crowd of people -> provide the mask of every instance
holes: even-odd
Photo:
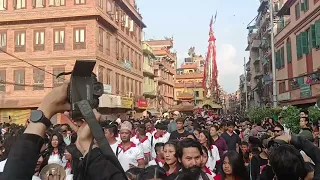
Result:
[[[308,111],[301,111],[300,116],[301,132],[294,136],[281,122],[281,116],[277,122],[267,117],[260,123],[251,123],[249,119],[243,119],[231,116],[223,116],[219,118],[211,118],[206,112],[192,116],[183,116],[177,110],[167,118],[147,117],[137,119],[129,118],[125,120],[118,119],[114,120],[102,120],[100,124],[114,154],[119,161],[129,180],[160,180],[164,179],[187,180],[194,180],[198,179],[207,180],[285,180],[306,179],[304,180],[320,179],[319,123],[314,123],[309,127]],[[58,169],[59,177],[69,180],[78,180],[83,172],[80,167],[85,165],[81,161],[83,154],[76,146],[77,134],[82,122],[69,120],[67,124],[56,125],[46,131],[44,138],[44,144],[41,148],[32,180],[45,179],[50,168],[45,168],[49,165]],[[1,129],[0,173],[3,171],[13,146],[23,133],[26,128],[13,124],[4,123],[0,125]]]

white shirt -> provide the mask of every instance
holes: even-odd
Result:
[[[153,136],[151,136],[149,140],[151,145],[151,158],[156,158],[156,153],[154,149],[155,148],[155,144],[158,143],[166,143],[168,140],[166,136],[165,135],[158,137],[157,137],[155,133]],[[165,133],[168,134],[170,133]]]
[[[3,172],[5,165],[7,161],[7,159],[6,159],[0,162],[0,172]]]
[[[58,153],[56,154],[52,153],[49,158],[48,160],[48,164],[58,164],[64,168],[66,166],[67,160],[66,161],[65,156],[61,157],[63,158],[61,159],[59,154]]]
[[[37,176],[33,175],[32,180],[41,180],[39,176]]]
[[[214,168],[215,170],[216,162],[220,160],[219,152],[217,147],[215,145],[211,145],[208,153],[208,160],[206,164],[206,168],[207,167],[212,171]],[[210,152],[211,150],[211,154]]]
[[[137,145],[140,146],[140,147],[145,155],[149,155],[151,152],[151,144],[148,138],[149,137],[146,137],[140,141],[138,138],[138,142]]]
[[[131,136],[130,141],[136,144],[139,144],[139,138],[138,140],[137,135],[136,135],[132,137]]]
[[[116,149],[116,154],[118,154],[118,159],[121,165],[125,172],[126,171],[129,169],[130,169],[130,164],[135,165],[133,166],[138,166],[138,161],[144,159],[144,155],[140,147],[135,144],[132,141],[131,144],[129,148],[125,150],[122,147],[122,143],[119,144],[117,150],[118,148],[118,153]]]
[[[164,164],[161,162],[157,161],[156,163],[156,160],[156,159],[152,160],[148,163],[148,166],[157,165],[159,164],[160,167],[162,168]],[[157,163],[158,162],[158,164]]]
[[[114,153],[115,154],[116,154],[116,150],[119,144],[119,141],[116,141],[114,144],[110,144],[110,146],[112,150]]]

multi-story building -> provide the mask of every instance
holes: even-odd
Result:
[[[260,5],[258,9],[258,14],[255,19],[254,24],[248,27],[249,32],[248,37],[248,46],[246,50],[250,52],[249,57],[250,69],[250,73],[248,77],[250,78],[250,87],[251,91],[249,93],[250,98],[249,105],[252,106],[264,106],[268,104],[272,103],[272,65],[271,40],[271,24],[270,19],[269,4],[270,0],[260,0]],[[275,14],[279,11],[279,7],[281,7],[283,3],[283,0],[273,1],[273,10]],[[273,23],[278,21],[278,18],[273,18]]]
[[[320,95],[319,89],[320,73],[319,69],[320,65],[319,59],[320,55],[320,0],[306,0],[302,1],[296,0],[287,0],[277,14],[281,20],[274,26],[275,38],[275,42],[276,70],[278,98],[280,105],[285,105],[289,104],[293,105],[297,105],[301,107],[306,107],[312,105],[316,102]]]
[[[143,74],[144,78],[143,89],[143,94],[147,102],[147,111],[151,113],[151,114],[155,114],[160,111],[158,111],[158,101],[156,92],[157,86],[157,81],[155,81],[154,69],[154,65],[155,57],[153,53],[153,51],[151,47],[146,41],[142,42],[143,48],[143,55],[144,53],[143,62]]]
[[[105,94],[100,100],[100,109],[103,114],[117,113],[124,112],[133,107],[132,97],[142,95],[143,74],[142,69],[143,65],[141,43],[141,32],[145,26],[135,4],[134,0],[126,0],[118,1],[112,0],[100,1],[77,0],[73,1],[59,0],[32,0],[6,1],[0,0],[1,4],[0,35],[0,48],[8,53],[0,53],[0,78],[2,83],[0,87],[2,100],[0,104],[1,120],[10,118],[15,122],[27,119],[23,117],[29,110],[37,107],[46,93],[50,92],[53,87],[63,84],[63,78],[57,79],[51,74],[71,71],[76,60],[97,60],[95,71],[99,80],[105,85]],[[22,61],[26,61],[42,69],[36,68]],[[61,119],[59,115],[53,119]],[[110,108],[115,108],[111,112]]]
[[[156,77],[157,85],[157,93],[159,106],[159,110],[161,113],[164,112],[168,111],[174,104],[174,80],[176,72],[176,67],[177,59],[176,52],[171,52],[171,50],[173,46],[173,39],[166,39],[164,40],[150,40],[146,41],[151,47],[156,58],[154,66],[154,73]]]

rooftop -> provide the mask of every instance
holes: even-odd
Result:
[[[194,64],[185,64],[181,65],[181,69],[197,69],[197,65],[193,63]]]

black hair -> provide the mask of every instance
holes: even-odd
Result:
[[[80,159],[82,156],[81,152],[78,150],[75,144],[72,144],[68,146],[67,145],[66,150],[71,154],[72,158],[71,170],[72,174],[78,174],[78,172],[75,172],[78,170],[78,166],[80,161]]]
[[[137,129],[137,130],[141,136],[142,135],[145,136],[146,134],[146,129],[145,125],[140,124]]]
[[[140,174],[139,179],[143,180],[158,179],[165,179],[167,176],[165,170],[160,167],[156,165],[153,165],[148,167]]]
[[[211,152],[210,148],[213,143],[213,140],[211,136],[210,137],[210,133],[206,130],[204,130],[199,133],[203,133],[203,135],[207,138],[207,142],[206,143],[209,153],[210,154],[206,153],[211,156],[209,157],[212,157],[212,150]]]
[[[180,140],[179,147],[176,154],[179,159],[182,159],[183,154],[183,150],[184,148],[188,148],[193,147],[198,149],[200,153],[200,155],[203,155],[202,147],[200,143],[197,141],[193,139],[189,138],[186,138],[181,141]]]
[[[133,168],[131,168],[125,172],[125,173],[128,178],[128,179],[133,180],[139,180],[139,176],[143,171],[145,169],[135,167]]]
[[[301,111],[300,109],[300,114],[302,112],[307,115],[309,114],[308,110],[306,109],[302,109]]]
[[[244,141],[243,142],[242,140],[241,145],[249,146],[249,143]]]
[[[273,129],[277,127],[281,129],[283,131],[284,131],[284,127],[282,125],[278,124],[279,125],[276,125]]]
[[[114,121],[107,120],[103,122],[102,125],[103,129],[108,130],[109,132],[114,134],[115,137],[118,133],[118,123],[117,123]]]
[[[0,161],[2,161],[8,158],[9,153],[13,145],[16,141],[17,140],[17,136],[9,136],[4,140],[3,147],[2,151],[4,151],[0,159]]]
[[[288,179],[293,180],[297,180],[301,178],[304,179],[304,178],[307,174],[307,170],[305,169],[305,165],[303,157],[297,149],[291,145],[285,144],[275,147],[270,150],[269,159],[270,164],[278,180],[283,180]]]
[[[204,146],[202,146],[202,150],[208,155],[208,149]]]
[[[231,121],[228,121],[227,124],[228,128],[230,126],[235,126],[235,123]]]
[[[232,169],[232,174],[233,176],[238,178],[241,180],[245,180],[249,179],[247,169],[244,164],[244,161],[240,154],[239,154],[235,151],[227,151],[223,156],[222,161],[224,161],[227,156],[230,165]],[[222,179],[225,179],[226,177],[226,175],[224,171],[221,171]]]
[[[174,155],[176,159],[177,157],[177,163],[176,167],[178,167],[175,169],[180,169],[181,167],[181,165],[179,161],[178,160],[178,154],[177,156],[178,148],[179,150],[177,143],[178,145],[178,142],[173,140],[170,140],[164,144],[164,147],[167,145],[174,147],[174,148],[176,151],[175,155]],[[169,170],[169,165],[166,163],[164,163],[163,168],[166,172],[167,171]]]
[[[63,155],[64,157],[65,149],[66,145],[63,139],[63,136],[59,133],[56,133],[52,134],[51,138],[51,142],[52,140],[55,135],[58,139],[58,153],[62,161]],[[53,149],[52,144],[53,143],[49,142],[48,147],[48,152],[49,154],[48,153],[49,157],[53,152],[54,148]]]
[[[299,119],[304,119],[304,121],[307,121],[309,123],[310,122],[308,117],[302,117]]]
[[[211,125],[211,128],[214,128],[217,132],[219,129],[220,128],[216,125]]]
[[[156,143],[154,149],[157,155],[157,153],[158,149],[162,147],[163,148],[165,144],[161,142],[157,142],[159,143]]]
[[[180,122],[184,123],[185,121],[185,119],[183,118],[178,118],[177,117],[176,122]]]
[[[73,133],[71,136],[71,144],[74,144],[76,142],[77,138],[77,133]]]
[[[167,129],[167,127],[164,123],[160,122],[156,124],[155,127],[156,129],[165,130]]]

